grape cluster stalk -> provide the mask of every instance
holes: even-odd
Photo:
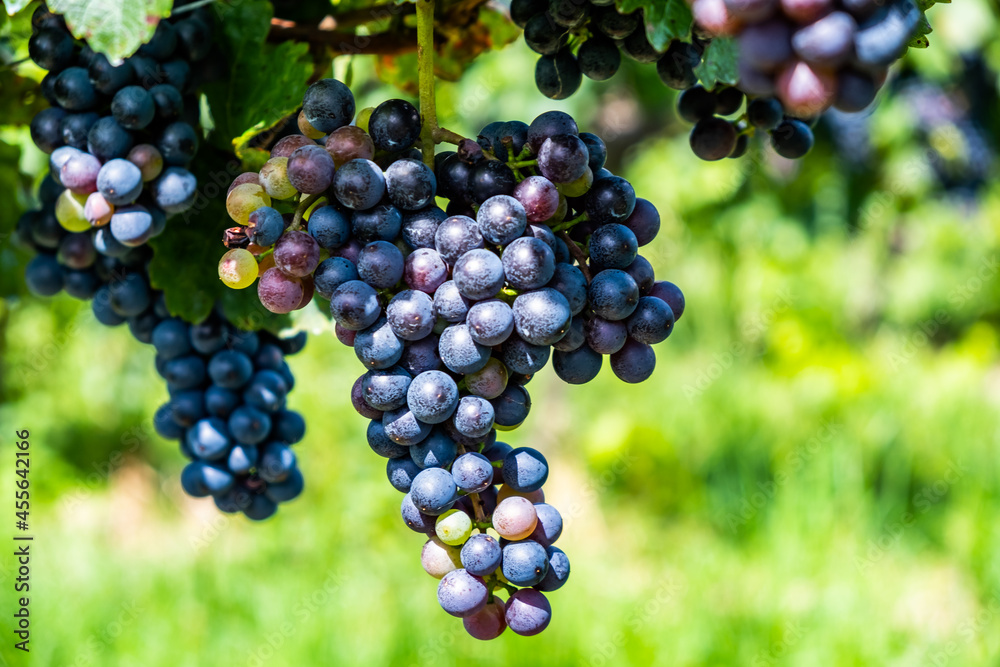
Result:
[[[545,594],[563,586],[569,574],[569,557],[554,545],[563,527],[558,511],[543,501],[549,466],[542,452],[497,441],[497,432],[517,429],[532,408],[527,384],[551,359],[557,376],[571,384],[593,381],[608,356],[613,373],[626,382],[643,382],[653,374],[656,356],[652,346],[666,340],[684,307],[683,293],[671,282],[656,281],[652,265],[637,252],[656,237],[661,222],[654,206],[604,167],[607,147],[598,136],[580,131],[572,116],[554,110],[528,122],[492,122],[474,139],[453,136],[456,150],[436,153],[421,142],[421,115],[409,101],[394,99],[358,112],[349,87],[327,78],[306,90],[296,132],[277,139],[263,168],[236,176],[226,197],[227,212],[237,225],[226,231],[218,275],[232,289],[254,286],[261,303],[275,313],[289,313],[317,300],[329,308],[338,340],[353,350],[366,371],[353,386],[351,400],[358,413],[369,420],[367,438],[370,448],[385,459],[388,482],[402,494],[401,517],[412,530],[428,536],[421,559],[427,572],[440,579],[438,602],[477,638],[491,640],[506,629],[529,636],[546,628],[552,611]]]
[[[889,66],[902,56],[925,18],[913,0],[689,0],[696,25],[690,41],[673,40],[660,52],[648,40],[645,12],[620,13],[613,0],[512,0],[511,17],[524,31],[524,42],[541,56],[536,66],[536,84],[540,92],[553,99],[566,99],[578,90],[584,76],[596,81],[610,80],[621,66],[623,56],[636,62],[654,64],[664,85],[682,91],[677,110],[681,119],[694,124],[689,143],[696,157],[711,161],[745,156],[751,137],[758,133],[769,135],[772,148],[784,158],[802,159],[814,145],[813,127],[818,116],[831,107],[855,113],[871,105],[886,80]],[[739,79],[735,86],[720,86],[711,91],[699,84],[698,70],[713,39],[732,38],[737,43]]]
[[[29,54],[34,63],[49,72],[41,81],[41,92],[51,105],[32,118],[29,131],[36,146],[49,155],[49,176],[58,191],[53,212],[32,226],[33,244],[39,253],[30,272],[46,273],[46,281],[35,285],[36,291],[53,294],[63,287],[58,276],[62,275],[67,290],[82,296],[101,282],[79,259],[95,257],[95,250],[105,256],[120,257],[163,232],[170,217],[188,210],[196,197],[197,179],[187,168],[199,147],[197,90],[208,68],[192,66],[210,55],[212,14],[202,9],[160,22],[151,40],[118,66],[72,38],[62,18],[41,6],[32,15],[33,34],[29,41]]]

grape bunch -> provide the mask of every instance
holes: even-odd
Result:
[[[61,18],[41,6],[32,15],[33,34],[29,41],[29,54],[34,63],[49,72],[41,82],[41,92],[52,106],[39,112],[30,123],[30,135],[39,149],[49,154],[50,175],[62,189],[55,205],[56,221],[71,234],[89,234],[98,246],[135,247],[162,233],[169,217],[189,209],[196,195],[197,179],[187,168],[199,146],[197,127],[199,107],[196,91],[201,70],[191,67],[210,53],[212,14],[200,9],[174,21],[161,20],[151,40],[120,65],[113,65],[106,57],[75,41]]]
[[[306,425],[301,415],[284,407],[295,380],[284,357],[302,349],[305,334],[282,340],[269,333],[240,330],[217,312],[203,323],[191,325],[169,314],[162,295],[150,287],[147,270],[153,251],[147,246],[95,246],[90,234],[67,233],[55,218],[61,187],[48,175],[38,191],[43,208],[22,215],[15,230],[17,242],[38,254],[26,265],[26,284],[35,295],[52,296],[63,290],[75,298],[92,301],[94,317],[105,326],[127,324],[134,338],[156,348],[156,368],[166,381],[171,399],[156,412],[153,425],[163,438],[179,440],[182,453],[191,461],[180,476],[183,489],[193,497],[213,496],[218,507],[225,512],[243,511],[250,519],[262,520],[275,512],[277,503],[293,499],[302,492],[303,479],[290,446],[302,439]],[[48,251],[53,244],[59,249],[55,254]]]
[[[769,132],[775,152],[792,160],[803,157],[813,146],[812,126],[819,115],[831,107],[847,112],[858,112],[871,105],[886,80],[889,66],[902,56],[925,17],[913,0],[693,0],[692,7],[696,28],[704,38],[734,37],[739,47],[739,82],[736,88],[713,93],[695,85],[682,94],[677,105],[682,118],[696,124],[691,136],[691,147],[698,156],[708,160],[740,156],[746,149],[746,138],[755,131]],[[743,94],[752,96],[742,117],[734,122],[724,119],[740,110]]]
[[[641,9],[625,14],[619,12],[613,0],[513,0],[510,9],[512,20],[523,29],[526,45],[541,56],[536,65],[535,80],[538,90],[547,97],[558,100],[566,99],[578,90],[584,76],[596,81],[607,81],[616,74],[622,64],[622,55],[638,63],[655,64],[666,84],[677,87],[673,82],[680,78],[684,88],[697,82],[692,70],[701,62],[701,49],[679,40],[673,41],[665,52],[658,51],[648,40],[644,13]]]
[[[653,345],[666,339],[684,308],[684,296],[674,284],[655,280],[653,267],[637,251],[656,237],[661,222],[653,204],[636,196],[631,184],[605,169],[606,146],[598,136],[582,132],[565,112],[546,112],[529,124],[518,121],[491,123],[474,139],[457,138],[456,150],[437,153],[431,167],[420,159],[421,116],[411,103],[393,99],[357,114],[350,88],[335,80],[321,80],[307,90],[297,125],[301,132],[278,139],[260,172],[241,173],[232,184],[225,204],[237,226],[226,231],[218,275],[227,285],[241,290],[255,284],[262,305],[279,314],[305,307],[317,295],[329,304],[336,337],[353,350],[366,371],[353,385],[351,403],[368,422],[369,448],[386,459],[389,484],[404,494],[401,513],[409,528],[429,536],[421,557],[426,571],[440,578],[439,600],[445,611],[463,618],[468,632],[482,640],[496,637],[508,626],[517,634],[534,635],[548,624],[551,610],[544,594],[561,586],[570,572],[567,555],[552,545],[562,528],[558,511],[543,502],[548,465],[540,451],[497,442],[497,431],[513,430],[526,421],[532,402],[526,386],[552,357],[555,373],[569,384],[593,381],[608,355],[613,373],[628,383],[649,379],[656,365]]]

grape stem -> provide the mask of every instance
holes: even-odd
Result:
[[[423,161],[430,168],[434,168],[435,132],[440,129],[437,123],[435,89],[434,58],[434,18],[435,0],[416,0],[417,18],[417,42],[418,76],[420,109],[422,122],[421,135]]]
[[[518,169],[536,166],[537,164],[537,160],[523,160],[521,161],[516,161],[508,162],[506,165],[512,169]]]
[[[300,229],[305,212],[323,196],[322,194],[313,194],[300,201],[295,211],[293,220],[287,231],[296,231]]]
[[[435,144],[446,143],[458,145],[466,138],[453,131],[443,128],[438,127],[433,129],[432,136]]]
[[[589,267],[587,263],[587,256],[582,249],[569,235],[566,231],[561,231],[557,235],[567,244],[570,254],[577,260],[580,269],[586,279],[588,284],[592,281],[592,275]]]
[[[590,218],[587,213],[582,213],[578,216],[568,221],[565,221],[553,227],[552,232],[557,233],[567,231],[581,222],[585,221]]]

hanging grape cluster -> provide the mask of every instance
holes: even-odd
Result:
[[[568,556],[553,545],[563,525],[557,510],[543,502],[549,464],[538,450],[497,442],[497,430],[514,430],[526,420],[532,403],[526,386],[551,358],[558,377],[577,385],[595,379],[607,355],[613,372],[628,383],[648,380],[656,366],[653,345],[666,339],[684,308],[683,294],[670,282],[656,282],[652,266],[637,251],[655,238],[660,226],[658,211],[625,180],[605,170],[606,146],[598,136],[580,132],[575,120],[563,112],[546,112],[529,124],[515,121],[490,124],[475,139],[457,139],[457,151],[438,152],[431,166],[422,161],[420,113],[408,101],[390,100],[357,114],[350,88],[333,79],[317,82],[306,92],[298,124],[301,132],[278,139],[262,169],[237,176],[227,194],[227,211],[238,225],[226,231],[218,275],[237,290],[255,285],[262,305],[281,314],[305,307],[317,295],[328,302],[338,339],[353,350],[366,371],[354,385],[351,399],[359,414],[370,420],[366,435],[372,451],[386,458],[389,482],[404,495],[401,512],[408,527],[429,536],[421,558],[427,572],[441,579],[438,598],[445,611],[463,618],[472,636],[491,639],[508,627],[521,635],[537,634],[548,624],[551,610],[544,594],[560,587],[569,575]]]
[[[211,48],[212,14],[201,10],[160,22],[151,40],[134,55],[118,65],[73,39],[62,18],[39,6],[32,17],[33,34],[29,41],[29,54],[34,63],[48,71],[41,84],[41,92],[52,106],[36,114],[29,127],[34,144],[50,155],[50,176],[61,189],[55,208],[56,221],[71,235],[88,234],[96,247],[113,254],[141,245],[164,231],[169,217],[189,209],[196,195],[197,179],[187,168],[199,148],[197,88],[204,68],[191,68],[208,56]],[[55,239],[66,235],[53,233],[40,244],[46,250],[56,250]]]
[[[535,73],[537,89],[552,99],[566,99],[578,90],[584,76],[597,81],[609,80],[619,69],[623,56],[640,63],[655,64],[660,78],[669,87],[684,91],[677,102],[680,118],[695,125],[690,138],[692,151],[704,161],[743,157],[755,132],[767,134],[776,153],[791,159],[803,158],[814,145],[812,129],[816,117],[832,106],[842,111],[857,112],[869,106],[886,80],[889,66],[902,56],[925,18],[913,0],[691,0],[696,29],[690,42],[673,40],[662,53],[649,42],[643,9],[621,14],[612,0],[512,0],[511,18],[524,29],[525,44],[541,55]],[[739,82],[734,86],[708,90],[698,84],[698,68],[714,38],[734,38],[738,48]]]

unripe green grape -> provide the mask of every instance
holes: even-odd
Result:
[[[435,531],[439,539],[446,545],[453,546],[464,544],[471,535],[473,527],[471,519],[466,513],[459,510],[451,509],[439,516],[435,525]]]
[[[271,198],[261,185],[253,183],[244,183],[233,189],[228,195],[226,201],[227,212],[234,221],[242,225],[248,225],[249,214],[261,207],[271,205]]]
[[[259,268],[255,257],[247,249],[237,248],[225,253],[220,260],[218,267],[219,278],[229,287],[235,289],[243,289],[251,285],[257,279]]]
[[[555,183],[558,192],[566,197],[580,197],[587,193],[593,184],[594,175],[591,169],[587,167],[583,175],[579,178],[569,183]]]
[[[374,107],[367,107],[358,112],[354,124],[366,132],[369,130],[369,121],[371,116],[374,111]]]
[[[269,196],[275,199],[283,200],[290,199],[299,194],[288,178],[287,169],[288,157],[277,157],[270,159],[264,164],[259,173],[259,181]]]
[[[91,225],[84,213],[87,195],[77,195],[67,189],[60,194],[56,202],[55,213],[57,219],[61,226],[71,232],[82,232],[90,229]]]
[[[304,114],[304,111],[300,111],[297,119],[297,123],[300,133],[314,140],[319,139],[325,136],[325,133],[318,130],[309,123]]]

